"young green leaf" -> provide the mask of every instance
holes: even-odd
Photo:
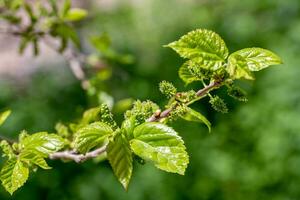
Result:
[[[57,151],[64,147],[65,143],[64,139],[59,136],[55,134],[49,134],[45,132],[39,132],[26,137],[22,140],[19,143],[23,151],[28,150],[32,150],[36,152],[38,154],[43,157],[47,157],[48,155]]]
[[[43,169],[52,169],[48,165],[43,157],[36,153],[36,151],[28,150],[23,150],[19,155],[19,159],[22,161],[27,163],[28,165],[33,164],[42,168]]]
[[[2,150],[3,154],[3,156],[5,156],[9,158],[10,159],[15,156],[15,154],[12,148],[6,140],[2,140],[0,143],[0,149]]]
[[[2,169],[0,173],[0,178],[2,182],[2,184],[5,188],[11,195],[27,181],[29,173],[29,170],[19,158],[14,157],[8,160],[7,160]]]
[[[233,56],[238,55],[245,59],[244,60],[244,61],[250,71],[258,71],[270,66],[271,65],[275,65],[282,64],[282,61],[280,57],[271,51],[265,49],[259,48],[246,48],[241,50],[240,50],[232,54]]]
[[[180,78],[183,80],[186,85],[187,85],[195,81],[199,81],[202,80],[198,78],[192,74],[188,67],[189,62],[185,62],[179,69],[178,73]]]
[[[228,54],[228,50],[224,41],[219,35],[212,31],[204,29],[199,29],[190,32],[183,36],[177,41],[171,43],[166,46],[169,47],[176,51],[181,57],[191,59],[196,58],[201,58],[209,62],[223,62],[227,58]]]
[[[87,11],[83,9],[79,8],[72,8],[64,15],[64,19],[68,21],[79,21],[83,19],[87,16]]]
[[[241,50],[240,50],[231,54],[228,59],[229,60],[228,67],[227,69],[229,73],[234,79],[245,78],[251,80],[255,79],[254,78],[251,72],[254,71],[258,71],[270,66],[271,65],[277,65],[282,63],[282,62],[279,56],[272,52],[268,50],[260,48],[246,48]]]
[[[230,55],[228,59],[228,64],[226,69],[232,79],[240,79],[242,78],[250,80],[254,80],[254,74],[249,70],[245,60],[242,56],[238,55]]]
[[[130,141],[131,148],[135,154],[144,159],[154,162],[155,166],[165,171],[170,172],[177,173],[183,175],[189,161],[185,146],[183,141],[179,135],[171,128],[164,124],[155,122],[148,123],[144,123],[138,126],[134,130],[134,139]]]
[[[100,107],[94,107],[96,108],[91,108],[87,110],[83,113],[83,118],[82,116],[81,123],[84,124],[88,124],[92,122],[94,122],[98,120],[99,120]]]
[[[9,110],[5,111],[1,113],[0,114],[0,125],[2,125],[6,120],[11,113],[11,112],[12,111]]]
[[[125,190],[127,190],[132,175],[133,165],[132,166],[133,159],[132,154],[128,141],[126,137],[122,132],[118,132],[113,139],[113,141],[110,141],[107,148],[107,153],[108,159],[113,170],[120,183],[121,183]]]
[[[204,123],[207,127],[208,129],[210,133],[211,131],[211,124],[205,116],[204,116],[200,113],[188,107],[187,108],[187,112],[183,115],[181,116],[184,120],[198,122]]]
[[[88,125],[82,128],[81,128],[75,133],[74,138],[73,146],[77,151],[81,153],[85,153],[89,151],[91,149],[99,145],[103,144],[107,139],[113,132],[113,131],[110,126],[104,123],[100,122],[95,122],[93,123]]]

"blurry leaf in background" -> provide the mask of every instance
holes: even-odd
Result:
[[[11,111],[9,110],[5,111],[0,113],[0,125],[2,125],[11,113]]]
[[[64,16],[64,19],[70,21],[78,21],[84,19],[87,15],[88,14],[86,10],[79,8],[72,8],[66,12]]]

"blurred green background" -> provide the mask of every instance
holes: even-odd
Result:
[[[210,135],[205,126],[201,124],[179,121],[173,125],[184,139],[190,156],[190,162],[185,176],[166,173],[156,169],[150,164],[141,165],[136,163],[133,177],[128,192],[124,191],[112,173],[107,162],[99,163],[87,162],[82,164],[64,163],[57,161],[48,161],[54,169],[47,171],[40,170],[33,174],[25,186],[15,193],[12,197],[0,186],[0,199],[37,200],[96,200],[100,199],[161,200],[189,199],[214,200],[300,200],[300,55],[300,0],[138,0],[86,1],[92,17],[80,25],[80,32],[82,39],[98,33],[105,32],[111,36],[114,48],[120,52],[134,55],[135,63],[123,65],[112,63],[113,75],[111,79],[101,82],[101,88],[116,100],[130,97],[144,100],[148,98],[163,105],[165,100],[160,94],[157,88],[159,81],[164,80],[173,81],[179,88],[184,89],[183,84],[177,75],[177,70],[184,61],[172,51],[161,46],[177,39],[182,35],[194,29],[201,28],[211,29],[222,36],[231,52],[244,47],[262,47],[274,51],[283,58],[284,65],[270,68],[256,74],[256,81],[239,83],[248,91],[249,99],[248,103],[240,103],[229,98],[221,91],[230,109],[230,114],[220,114],[213,111],[205,100],[200,103],[196,103],[193,107],[208,116],[214,126]],[[57,121],[67,122],[76,119],[84,109],[95,104],[85,93],[66,65],[50,66],[46,59],[43,65],[25,81],[5,76],[0,77],[0,108],[11,108],[13,113],[4,126],[0,128],[0,132],[13,139],[23,129],[33,132],[44,130],[54,131],[53,127]],[[88,44],[85,51],[91,50]]]

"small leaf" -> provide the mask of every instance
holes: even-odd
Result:
[[[42,168],[43,169],[52,169],[48,165],[43,157],[36,153],[36,151],[28,150],[24,150],[26,151],[22,151],[19,155],[19,159],[24,162],[27,162],[29,164],[33,164],[38,166]]]
[[[67,126],[62,123],[58,122],[60,123],[58,123],[55,125],[55,129],[58,135],[64,138],[66,138],[70,136],[71,134]]]
[[[87,16],[87,11],[83,9],[79,8],[73,8],[69,10],[67,10],[69,11],[65,14],[64,19],[70,21],[79,21],[83,19]]]
[[[81,153],[85,153],[87,152],[91,149],[99,145],[102,145],[113,132],[113,131],[110,126],[104,123],[100,122],[95,122],[82,128],[78,130],[75,134],[73,145],[74,148]]]
[[[144,123],[138,126],[134,130],[134,139],[130,141],[131,148],[135,154],[144,159],[154,162],[155,166],[165,171],[170,172],[177,173],[183,175],[189,161],[185,146],[183,141],[179,135],[173,129],[169,127],[164,124],[155,122],[151,122],[149,123]]]
[[[11,195],[27,181],[29,173],[29,169],[28,168],[24,166],[24,163],[15,157],[6,161],[0,173],[0,178],[2,182],[2,184],[5,188]]]
[[[94,107],[96,108],[91,108],[87,110],[83,113],[83,118],[82,116],[81,123],[84,124],[88,124],[92,122],[94,122],[98,120],[99,120],[99,114],[101,110],[100,107]]]
[[[198,122],[204,123],[207,127],[210,133],[211,131],[211,124],[205,116],[204,116],[200,113],[188,107],[187,106],[187,111],[184,115],[180,116],[185,120],[189,121]]]
[[[192,59],[196,57],[201,58],[204,60],[208,60],[223,61],[227,58],[228,54],[228,50],[225,43],[221,37],[213,31],[203,29],[199,29],[190,32],[183,36],[177,41],[171,43],[166,46],[169,47],[176,51],[181,57],[185,58]]]
[[[6,140],[2,140],[0,143],[0,149],[2,150],[3,154],[3,156],[5,156],[9,158],[10,159],[15,156],[15,154],[12,148]]]
[[[195,81],[199,81],[202,80],[198,78],[191,73],[188,67],[188,62],[185,62],[179,69],[179,76],[185,83],[187,85]]]
[[[0,114],[0,125],[2,125],[6,120],[11,113],[11,112],[12,111],[9,110],[5,111],[1,113]]]
[[[108,159],[113,170],[120,183],[121,183],[125,190],[127,190],[132,174],[133,166],[132,164],[133,160],[132,153],[130,149],[130,147],[125,135],[120,132],[118,132],[115,136],[113,141],[109,142],[107,149],[107,153]]]
[[[49,134],[45,132],[40,132],[28,136],[21,141],[20,140],[20,145],[23,150],[30,150],[28,149],[35,151],[40,155],[43,157],[47,157],[48,155],[57,151],[64,147],[65,144],[64,139],[59,136],[55,134]]]

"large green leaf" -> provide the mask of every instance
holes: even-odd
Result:
[[[187,110],[185,114],[181,116],[184,120],[198,122],[204,123],[207,127],[210,133],[211,131],[211,124],[205,116],[204,116],[200,113],[188,107],[187,106]]]
[[[219,35],[212,31],[204,29],[199,29],[190,32],[183,36],[177,41],[171,43],[166,46],[169,47],[176,51],[181,57],[185,58],[192,59],[196,57],[201,58],[204,60],[213,62],[218,61],[218,62],[223,61],[227,58],[228,54],[228,50],[224,41]]]
[[[0,173],[0,178],[2,182],[2,184],[9,193],[12,194],[26,182],[28,178],[29,172],[29,170],[20,159],[18,159],[15,157],[12,158],[8,160],[7,160],[2,169]]]
[[[133,160],[132,155],[128,141],[126,137],[122,132],[118,132],[115,136],[113,140],[108,144],[107,153],[108,159],[116,176],[125,189],[127,190],[131,178],[133,166],[132,164]]]
[[[0,114],[0,125],[2,125],[11,113],[11,112],[12,111],[8,110],[6,111],[5,111],[1,113]]]
[[[282,62],[279,56],[272,52],[268,50],[260,48],[246,48],[241,50],[240,50],[233,53],[229,56],[228,71],[230,75],[234,78],[239,79],[239,78],[254,79],[254,78],[251,72],[254,71],[258,71],[263,69],[272,65],[277,65],[282,63]]]
[[[64,147],[65,144],[64,139],[59,136],[55,134],[49,134],[45,132],[40,132],[28,136],[23,139],[20,141],[20,145],[24,152],[26,150],[30,150],[34,151],[43,157],[47,157],[48,155],[57,151]]]
[[[189,161],[185,146],[183,141],[179,135],[171,128],[164,124],[155,122],[151,122],[149,123],[144,123],[138,126],[134,130],[134,139],[130,141],[131,148],[135,154],[146,160],[154,162],[155,166],[165,171],[170,172],[177,173],[183,175],[187,166]]]
[[[107,139],[109,135],[111,135],[113,131],[110,126],[104,123],[100,122],[95,122],[93,123],[88,125],[82,128],[81,128],[75,133],[73,145],[74,148],[81,153],[85,153],[89,151],[91,149],[99,145],[103,144]]]

